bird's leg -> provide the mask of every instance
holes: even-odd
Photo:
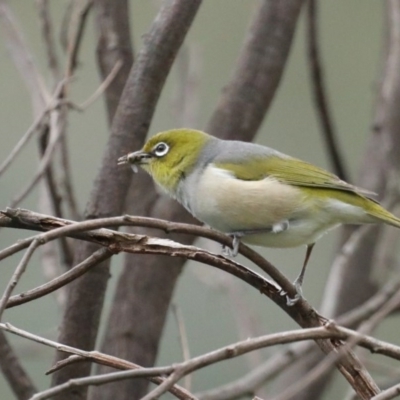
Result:
[[[302,286],[305,273],[307,265],[315,243],[313,243],[308,245],[307,244],[307,248],[305,257],[302,268],[299,275],[298,276],[293,283],[296,289],[297,293],[297,295],[292,299],[287,298],[287,305],[291,306],[295,304],[299,299],[303,297],[302,292]]]
[[[315,243],[314,243],[307,245],[307,248],[305,257],[303,265],[301,271],[299,275],[295,280],[294,282],[294,286],[295,286],[297,291],[301,294],[302,290],[302,285],[307,265],[311,255]]]
[[[269,233],[275,233],[277,234],[281,232],[286,231],[289,227],[289,220],[285,220],[266,228],[253,229],[233,232],[227,234],[233,238],[232,245],[232,250],[227,246],[223,246],[223,254],[227,256],[235,257],[238,253],[239,246],[241,238],[246,235],[258,234]]]

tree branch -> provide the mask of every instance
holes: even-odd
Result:
[[[0,331],[0,367],[3,374],[18,400],[28,400],[33,394],[37,392],[37,389],[20,363],[6,337],[4,333]]]
[[[130,171],[122,171],[117,166],[115,160],[130,149],[140,147],[146,135],[158,98],[175,56],[186,35],[200,4],[200,0],[191,1],[173,0],[164,3],[145,40],[144,46],[139,54],[136,62],[130,73],[113,120],[110,137],[85,213],[88,219],[121,214],[131,176]],[[85,349],[93,348],[96,338],[104,295],[109,275],[107,262],[104,262],[72,284],[61,328],[60,341]],[[89,366],[83,364],[70,368],[66,368],[53,375],[53,383],[58,384],[77,376],[88,375]],[[81,244],[77,249],[74,263],[78,263],[86,258],[96,249],[93,245]],[[85,390],[77,389],[77,400],[86,397]],[[77,334],[78,330],[84,330],[86,335]],[[64,398],[56,396],[58,400]]]
[[[307,35],[308,55],[309,67],[310,71],[314,102],[316,109],[317,116],[319,120],[326,147],[334,172],[342,179],[346,181],[350,181],[348,172],[345,167],[345,164],[339,146],[336,135],[334,124],[329,105],[324,78],[324,73],[321,59],[319,46],[317,13],[318,4],[318,0],[308,0],[307,8],[308,26]]]

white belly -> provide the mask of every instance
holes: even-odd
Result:
[[[240,232],[244,233],[242,240],[247,243],[267,247],[294,247],[313,243],[321,237],[326,232],[342,223],[373,222],[365,220],[365,212],[361,208],[336,200],[325,199],[325,200],[305,198],[304,192],[298,187],[284,184],[274,179],[267,178],[259,181],[248,181],[238,180],[225,171],[217,168],[211,164],[204,170],[200,179],[191,188],[190,195],[181,200],[198,219],[210,226],[223,232],[230,233]],[[276,233],[271,229],[285,221],[289,222],[286,229]]]

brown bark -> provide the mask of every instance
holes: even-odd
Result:
[[[0,367],[4,376],[18,400],[23,400],[30,399],[37,391],[35,386],[20,363],[8,341],[4,333],[5,332],[0,332]]]
[[[86,210],[86,219],[121,214],[131,175],[130,170],[118,168],[116,162],[117,158],[131,149],[140,147],[145,137],[162,88],[176,54],[184,39],[200,4],[200,0],[189,2],[182,0],[165,1],[146,38],[145,43],[129,76],[116,111],[111,130],[111,135],[104,154],[100,169],[94,184]],[[100,265],[72,284],[66,306],[66,310],[61,324],[60,341],[83,349],[92,349],[95,343],[109,272],[109,263],[105,262]],[[53,376],[53,384],[59,384],[74,377],[87,375],[90,371],[90,367],[87,363],[61,369]],[[75,252],[75,263],[82,261],[98,248],[92,244],[80,243]],[[57,399],[86,399],[86,389],[78,389],[73,393],[57,396]],[[56,360],[61,359],[65,356],[59,353]]]
[[[106,79],[115,65],[120,60],[124,61],[122,67],[113,81],[108,87],[105,92],[106,109],[108,114],[109,124],[111,124],[113,118],[131,67],[133,63],[133,51],[129,21],[129,5],[127,0],[94,0],[95,21],[95,25],[97,33],[97,60],[102,80]]]

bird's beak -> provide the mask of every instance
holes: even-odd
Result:
[[[130,164],[132,168],[135,172],[137,170],[137,166],[144,165],[142,164],[147,164],[152,157],[152,155],[143,151],[135,151],[137,152],[133,152],[121,157],[117,160],[117,164],[120,165]]]

